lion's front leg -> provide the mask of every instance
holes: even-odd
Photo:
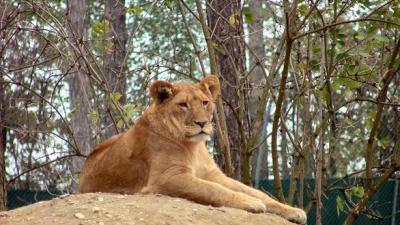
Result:
[[[307,214],[301,209],[292,207],[288,205],[279,202],[273,199],[263,192],[250,187],[240,182],[225,176],[222,172],[218,171],[214,171],[208,175],[206,179],[219,184],[234,191],[241,192],[259,199],[263,202],[266,207],[266,211],[272,213],[277,214],[289,220],[299,224],[305,224],[307,219]]]
[[[217,207],[222,206],[237,208],[256,213],[265,212],[265,206],[262,201],[258,199],[239,192],[234,191],[215,183],[197,178],[189,174],[182,174],[180,175],[175,175],[171,177],[166,181],[161,184],[158,183],[154,183],[145,188],[142,192],[147,193],[158,193],[176,197],[179,197],[195,201],[199,203],[212,205]]]

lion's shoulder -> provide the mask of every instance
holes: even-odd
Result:
[[[122,137],[123,133],[122,133],[115,135],[107,139],[100,144],[96,146],[92,152],[86,157],[90,158],[93,158],[100,154],[101,153],[105,151],[110,147],[117,141]]]

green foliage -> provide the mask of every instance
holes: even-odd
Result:
[[[343,77],[345,76],[341,77],[340,77],[336,80],[337,82],[338,83],[347,87],[351,89],[355,89],[360,87],[363,84],[359,82],[353,78],[349,77]]]
[[[308,10],[307,6],[305,4],[301,4],[298,9],[299,12],[301,16],[305,16]]]
[[[68,116],[70,117],[74,115],[77,111],[77,108],[75,107],[71,109]]]
[[[114,93],[110,93],[109,97],[111,102],[115,103],[119,101],[121,99],[122,95],[120,92],[112,92]]]
[[[164,3],[169,9],[172,9],[173,8],[174,0],[165,0]]]
[[[351,193],[356,197],[360,199],[365,196],[363,195],[365,194],[363,186],[360,186],[356,185],[358,186],[353,186],[351,189]]]
[[[92,28],[92,36],[95,38],[101,38],[105,36],[109,31],[109,21],[106,19],[101,20],[103,21],[98,21],[93,23]]]
[[[124,104],[123,109],[126,122],[127,121],[132,121],[133,123],[133,120],[135,117],[138,111],[140,111],[141,107],[138,106],[130,103],[129,103],[125,105]]]
[[[99,122],[99,118],[100,118],[99,114],[95,111],[92,112],[87,115],[90,120],[94,123],[95,123]]]
[[[130,7],[127,7],[126,11],[129,15],[134,16],[140,16],[142,14],[143,8],[140,6],[134,4],[136,3],[132,2],[131,2],[129,6]]]
[[[336,206],[337,211],[337,215],[340,215],[340,213],[344,212],[344,204],[342,198],[338,195],[336,198],[336,204],[337,208]]]
[[[224,52],[225,52],[223,48],[219,43],[213,42],[212,43],[212,47],[218,52],[224,54]]]
[[[325,84],[322,89],[321,91],[321,95],[323,100],[323,102],[325,106],[325,108],[328,104],[329,97],[329,93],[327,84]]]
[[[254,24],[256,21],[256,17],[255,17],[253,12],[251,11],[250,7],[244,7],[243,10],[244,20],[245,18],[246,23],[250,24]]]
[[[100,21],[96,21],[92,24],[91,31],[91,35],[93,39],[94,43],[93,48],[96,52],[101,53],[105,52],[106,53],[110,52],[112,48],[112,43],[110,40],[106,40],[106,37],[105,39],[107,33],[110,32],[110,22],[106,19],[104,19]]]
[[[390,137],[386,136],[384,137],[379,139],[378,137],[377,140],[377,145],[383,149],[386,149],[391,145],[392,141]]]
[[[117,125],[118,128],[122,128],[124,124],[124,122],[122,118],[118,120]]]
[[[400,6],[397,6],[396,8],[395,4],[392,9],[393,9],[393,15],[391,15],[395,18],[400,18]]]
[[[233,26],[235,26],[239,24],[240,23],[239,20],[239,14],[236,12],[234,13],[230,16],[229,15],[228,22],[229,24]]]

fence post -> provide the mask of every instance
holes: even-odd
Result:
[[[400,172],[396,172],[395,176],[394,189],[393,194],[392,211],[391,225],[396,225],[396,221],[397,203],[398,189],[400,176]]]

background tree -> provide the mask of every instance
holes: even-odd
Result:
[[[5,170],[6,168],[5,160],[6,140],[6,127],[3,121],[4,121],[5,107],[4,103],[6,102],[5,99],[5,88],[4,81],[0,76],[0,211],[6,210],[7,202],[7,186]]]
[[[5,100],[5,83],[2,76],[1,78],[0,76],[0,211],[6,210],[7,202],[7,193],[6,176],[5,172],[6,172],[5,160],[6,140],[5,141],[6,135],[6,127],[4,123],[5,119],[4,120],[5,109],[4,111],[5,105],[4,106]],[[0,27],[1,33],[0,32],[1,37],[6,35],[2,33],[5,31],[4,24],[5,23],[1,23]],[[4,15],[6,14],[5,10],[5,6],[2,5],[1,8],[0,15]],[[3,57],[3,51],[4,47],[2,44],[0,47],[1,54],[0,55],[2,59]],[[0,61],[1,65],[3,61]]]
[[[248,31],[249,39],[248,43],[249,59],[249,64],[252,68],[249,68],[249,85],[251,88],[248,96],[249,100],[249,109],[247,115],[250,121],[254,121],[258,107],[259,99],[261,98],[262,90],[259,84],[261,83],[265,83],[265,77],[263,71],[263,59],[266,55],[264,39],[265,34],[264,29],[264,20],[266,16],[264,5],[262,1],[254,0],[248,3],[249,6],[243,8],[243,13],[245,21],[248,25]],[[255,156],[252,163],[254,170],[253,177],[259,179],[260,174],[263,174],[264,178],[268,177],[268,168],[266,168],[268,158],[266,142],[263,142],[257,149],[254,154]],[[261,135],[258,141],[262,141],[266,136],[266,132],[265,132],[268,121],[266,117],[270,117],[267,109],[264,116],[265,117]],[[260,169],[257,173],[255,168]],[[264,166],[260,165],[262,161]]]
[[[214,31],[212,38],[212,43],[215,50],[218,68],[217,72],[221,77],[221,92],[224,103],[224,112],[226,116],[227,126],[231,131],[228,133],[231,152],[231,157],[233,168],[233,177],[237,179],[241,179],[242,173],[241,167],[242,163],[242,157],[248,157],[242,153],[243,143],[243,137],[246,131],[245,118],[243,112],[239,108],[244,106],[244,99],[243,92],[239,91],[244,87],[245,65],[245,51],[243,39],[234,37],[239,37],[244,34],[242,17],[240,13],[241,9],[240,3],[236,1],[216,0],[218,1],[207,1],[207,10],[210,30]],[[220,160],[222,163],[224,160]]]
[[[126,96],[122,93],[126,93],[126,71],[127,53],[126,48],[127,38],[127,34],[125,22],[126,18],[125,13],[125,0],[106,0],[104,6],[104,25],[106,30],[104,43],[105,45],[103,49],[103,69],[106,80],[106,87],[110,93],[118,93],[117,96],[121,96],[116,100],[121,104],[125,104]],[[117,114],[115,112],[112,108],[116,108],[108,103],[107,110],[110,116],[106,118],[105,124],[106,128],[105,136],[108,138],[114,134],[118,133],[118,129],[116,125],[118,118],[115,118]]]
[[[86,1],[74,0],[68,0],[67,16],[67,26],[70,30],[69,34],[71,46],[70,54],[73,63],[70,67],[69,78],[68,82],[69,86],[69,92],[71,108],[73,112],[71,116],[71,124],[74,136],[76,137],[78,150],[78,154],[88,155],[92,147],[92,136],[91,132],[93,127],[89,118],[87,115],[92,111],[91,97],[91,90],[89,76],[89,69],[81,55],[86,53],[85,43],[87,43],[87,26],[88,22],[87,9],[87,5]],[[84,163],[84,158],[80,157],[74,157],[72,160],[71,171],[75,180],[72,187],[74,192],[78,192],[78,178]]]

